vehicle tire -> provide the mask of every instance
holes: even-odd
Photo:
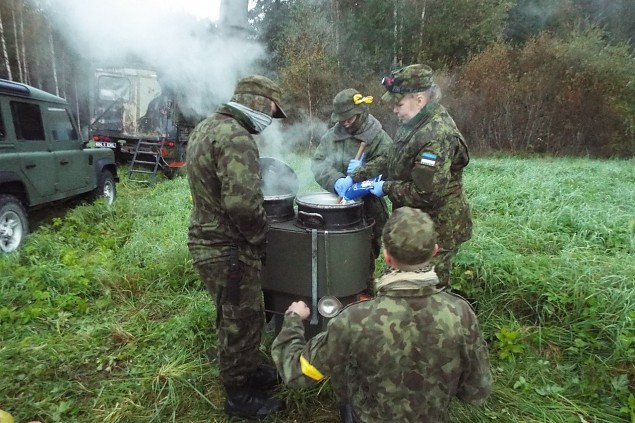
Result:
[[[0,250],[4,253],[8,253],[17,250],[20,246],[24,238],[28,232],[28,225],[27,214],[21,202],[15,197],[11,195],[0,195]]]
[[[91,200],[95,200],[99,198],[103,198],[107,205],[111,205],[114,201],[116,197],[116,186],[114,177],[109,170],[103,170],[100,176],[99,182],[97,186],[93,191],[91,196]]]

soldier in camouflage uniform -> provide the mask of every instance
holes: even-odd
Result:
[[[273,119],[287,117],[280,106],[281,93],[277,84],[265,77],[255,75],[238,80],[232,100],[220,106],[218,110],[195,127],[189,138],[187,154],[188,160],[187,172],[193,201],[188,243],[193,262],[216,305],[217,339],[219,371],[226,392],[225,411],[228,415],[251,418],[264,416],[279,409],[282,405],[279,399],[273,397],[266,391],[278,382],[274,367],[262,365],[259,349],[264,321],[264,312],[260,276],[268,223],[263,205],[264,199],[260,187],[259,151],[253,137],[267,127]]]
[[[388,158],[386,181],[375,183],[372,193],[379,197],[386,195],[392,202],[393,210],[403,206],[419,208],[429,214],[435,222],[440,250],[433,263],[442,285],[449,286],[452,262],[461,244],[471,238],[472,232],[471,212],[464,192],[462,179],[463,169],[469,164],[469,151],[463,136],[457,128],[455,123],[444,107],[438,103],[440,96],[440,89],[433,81],[431,68],[425,65],[417,64],[398,69],[382,81],[387,91],[381,99],[392,105],[394,112],[402,123],[396,134],[392,151]]]
[[[272,344],[272,356],[285,383],[298,387],[310,386],[330,376],[334,392],[341,404],[351,404],[352,421],[364,423],[374,422],[431,423],[447,422],[449,404],[454,397],[475,405],[482,403],[490,394],[492,383],[487,346],[480,331],[476,315],[466,300],[438,286],[438,279],[430,262],[437,249],[434,223],[427,214],[416,208],[402,207],[393,212],[383,230],[384,258],[391,270],[377,281],[377,298],[350,305],[330,321],[326,331],[305,342],[303,320],[311,314],[304,302],[295,302],[287,309],[282,329]]]
[[[369,113],[367,104],[372,103],[372,97],[365,96],[351,87],[340,92],[334,97],[331,121],[338,122],[324,134],[313,156],[311,166],[316,182],[324,189],[344,197],[344,193],[353,183],[363,181],[376,175],[386,167],[386,160],[392,141],[378,120]],[[388,207],[383,199],[370,196],[365,198],[363,207],[366,216],[374,220],[373,235],[371,243],[371,262],[368,279],[369,283],[368,287],[371,294],[373,287],[373,276],[376,259],[379,255],[381,246],[381,232],[388,217]],[[362,143],[365,143],[363,160],[354,159]]]

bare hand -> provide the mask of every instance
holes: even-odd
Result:
[[[296,301],[298,302],[294,302],[288,307],[287,311],[293,312],[299,315],[303,320],[308,318],[310,315],[310,310],[306,304],[302,301]]]

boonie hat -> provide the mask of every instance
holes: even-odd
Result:
[[[277,105],[277,110],[272,117],[275,118],[286,118],[287,116],[281,106],[281,90],[278,84],[277,84],[268,78],[260,75],[253,75],[240,79],[237,83],[235,89],[234,94],[250,94],[265,97],[273,101]]]
[[[427,91],[433,84],[433,71],[430,66],[422,64],[414,64],[392,72],[390,76],[387,76],[382,79],[382,84],[387,91],[381,98],[385,102],[395,103],[401,100],[406,94]]]
[[[331,122],[340,122],[350,118],[355,115],[361,114],[369,109],[368,108],[367,104],[372,103],[372,96],[364,96],[358,91],[352,88],[348,88],[341,91],[333,98],[333,111],[331,117]]]
[[[434,255],[436,240],[435,225],[429,215],[419,209],[408,207],[400,207],[392,213],[384,227],[382,239],[385,247],[392,256],[402,264],[413,266],[414,265],[422,265],[429,261]]]

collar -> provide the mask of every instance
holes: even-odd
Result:
[[[437,293],[443,291],[443,288],[437,288],[439,281],[438,277],[432,266],[416,271],[409,271],[409,272],[393,269],[379,279],[376,283],[377,295],[400,296],[425,295],[432,295]]]

